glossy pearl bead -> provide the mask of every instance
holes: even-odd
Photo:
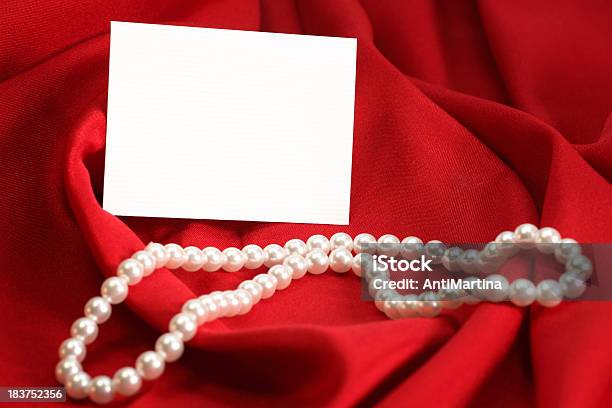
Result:
[[[143,379],[148,380],[152,380],[156,379],[161,376],[165,368],[165,362],[161,355],[156,352],[152,351],[146,351],[139,356],[136,361],[136,369],[138,373]]]
[[[246,290],[251,294],[254,305],[262,299],[263,289],[261,285],[253,280],[247,280],[240,283],[238,287],[240,289]]]
[[[480,255],[478,251],[473,249],[468,249],[463,252],[459,259],[459,264],[464,272],[469,273],[473,273],[477,271],[478,267],[477,263],[479,259],[479,255]]]
[[[538,228],[534,225],[529,223],[518,226],[514,232],[514,242],[521,248],[527,249],[535,247],[535,240],[538,232]]]
[[[132,259],[133,259],[140,263],[143,267],[143,278],[152,274],[156,267],[156,260],[152,254],[144,250],[140,250],[142,251],[138,251],[132,255]]]
[[[404,238],[401,242],[400,249],[400,253],[403,258],[410,260],[418,258],[424,253],[424,245],[422,240],[417,237],[412,236]]]
[[[56,365],[55,374],[57,381],[62,384],[65,384],[68,378],[82,371],[82,366],[76,358],[72,357],[68,357],[63,359]]]
[[[248,269],[256,269],[260,267],[264,264],[265,258],[265,254],[262,248],[257,245],[246,245],[242,250],[246,257],[245,266]]]
[[[76,374],[67,378],[65,386],[67,395],[74,399],[83,399],[87,397],[90,384],[91,384],[91,379],[89,375],[85,372],[80,372]]]
[[[133,259],[127,259],[120,263],[117,269],[117,276],[125,280],[128,285],[134,285],[138,283],[142,280],[144,272],[144,268],[141,263]]]
[[[207,321],[209,322],[214,320],[220,316],[221,311],[219,307],[215,301],[208,295],[202,295],[198,299],[207,311]]]
[[[202,267],[202,269],[208,272],[214,272],[220,270],[227,260],[225,255],[218,249],[214,247],[207,247],[203,249],[203,254],[206,258],[206,262]]]
[[[191,313],[195,317],[197,325],[200,325],[207,321],[208,315],[207,309],[205,307],[199,299],[191,299],[186,302],[182,307],[181,311],[185,313]]]
[[[331,245],[329,239],[322,235],[314,235],[309,237],[306,243],[308,251],[309,252],[315,249],[320,249],[327,254],[331,251]]]
[[[540,282],[537,286],[537,299],[539,303],[543,306],[548,307],[552,307],[556,306],[560,303],[562,299],[563,291],[561,285],[555,280],[549,279],[545,279]]]
[[[572,258],[566,263],[566,267],[567,271],[575,273],[580,276],[583,280],[587,280],[591,277],[592,273],[592,264],[590,260],[586,257],[582,255],[577,255]]]
[[[180,336],[183,341],[188,341],[192,339],[195,335],[197,331],[197,325],[195,320],[193,314],[189,313],[177,313],[171,320],[168,327],[170,332],[176,332]]]
[[[324,273],[327,269],[329,265],[329,257],[321,250],[315,250],[312,251],[307,254],[306,259],[308,267],[308,272],[312,274],[320,274]]]
[[[173,243],[165,245],[165,249],[169,257],[165,267],[169,269],[175,269],[179,268],[186,262],[187,258],[185,253],[182,247],[176,244]]]
[[[354,249],[356,253],[360,253],[365,252],[372,254],[376,254],[377,241],[375,237],[371,234],[365,233],[361,233],[356,236],[354,240]]]
[[[366,264],[368,259],[370,259],[371,254],[365,253],[359,253],[354,256],[351,264],[351,268],[354,274],[359,277],[362,277],[362,274],[363,268]]]
[[[269,269],[268,274],[275,277],[278,281],[276,289],[278,290],[282,290],[286,288],[290,285],[292,278],[292,270],[287,267],[288,266],[282,265],[276,265]]]
[[[165,333],[158,338],[155,344],[155,351],[167,362],[173,362],[179,359],[182,355],[184,351],[184,344],[181,338],[177,334],[173,333]]]
[[[128,288],[127,284],[123,279],[116,277],[110,277],[105,280],[102,285],[101,289],[101,293],[102,297],[112,304],[118,304],[124,301],[128,294]]]
[[[333,250],[329,257],[330,267],[333,271],[339,273],[343,273],[347,272],[351,269],[352,265],[353,257],[350,251],[345,248],[341,247]]]
[[[426,243],[424,248],[426,257],[432,260],[432,264],[439,264],[441,263],[447,248],[441,241],[435,240],[431,240]]]
[[[266,274],[259,274],[253,278],[253,281],[260,285],[262,288],[262,294],[261,298],[266,299],[270,297],[275,293],[278,282],[277,278],[272,275]]]
[[[523,307],[527,306],[531,304],[536,300],[537,296],[537,290],[534,284],[530,280],[522,278],[520,278],[513,281],[510,285],[508,295],[511,302],[518,306]]]
[[[243,268],[245,264],[246,260],[246,255],[242,251],[237,248],[229,247],[224,250],[223,253],[226,257],[226,261],[223,266],[223,270],[230,272],[235,272]]]
[[[571,239],[562,239],[559,243],[555,248],[554,255],[556,260],[562,264],[566,264],[568,260],[572,259],[572,258],[581,254],[581,247],[575,240]]]
[[[225,308],[224,316],[229,317],[233,317],[239,314],[242,307],[240,302],[233,291],[224,291],[222,294],[225,298],[227,302],[227,306]]]
[[[504,231],[497,236],[494,242],[498,244],[499,250],[502,256],[508,257],[512,256],[517,253],[520,249],[518,245],[515,242],[514,232],[510,231]]]
[[[84,308],[84,312],[85,316],[89,318],[98,324],[101,324],[107,321],[111,317],[112,308],[110,304],[107,300],[99,296],[97,296],[90,299],[86,304]]]
[[[70,333],[72,337],[77,338],[83,340],[85,344],[90,344],[97,338],[98,334],[98,327],[96,323],[91,319],[87,317],[83,317],[76,320],[71,327]]]
[[[139,374],[134,368],[130,367],[123,367],[117,371],[113,377],[113,385],[116,392],[121,395],[126,396],[130,396],[134,395],[141,389],[142,385],[142,380]]]
[[[395,256],[399,254],[400,250],[400,242],[399,238],[394,235],[390,234],[385,234],[378,239],[377,252],[384,255],[391,256]]]
[[[292,279],[299,279],[303,277],[307,273],[308,267],[307,263],[304,257],[300,255],[296,254],[292,254],[287,257],[282,263],[291,270],[292,274]]]
[[[497,303],[505,300],[508,298],[509,288],[509,284],[507,279],[504,276],[497,274],[486,276],[485,281],[494,283],[498,283],[501,289],[487,289],[485,292],[485,297],[488,301]]]
[[[453,247],[446,250],[442,258],[442,264],[448,271],[453,272],[461,271],[460,258],[463,253],[462,249],[458,247]]]
[[[105,404],[109,402],[114,398],[115,392],[112,380],[108,376],[100,375],[92,379],[88,389],[88,395],[91,400],[99,404]]]
[[[151,242],[146,246],[145,251],[152,255],[155,260],[155,268],[161,268],[165,266],[169,258],[164,246],[158,243]]]
[[[189,246],[184,249],[184,253],[186,258],[182,266],[185,271],[191,272],[195,272],[201,269],[207,260],[203,252],[198,248],[194,246]]]
[[[350,251],[353,249],[353,241],[349,234],[343,233],[335,233],[330,239],[331,251],[338,248],[343,247]]]
[[[559,280],[564,296],[570,299],[575,299],[581,296],[585,292],[586,288],[586,284],[579,274],[572,272],[566,272],[562,274]]]
[[[536,248],[543,253],[553,253],[557,245],[560,241],[561,237],[559,233],[555,228],[546,227],[538,230],[536,234],[535,241]]]
[[[74,357],[77,361],[82,362],[86,355],[86,348],[85,344],[82,339],[76,338],[70,338],[63,341],[59,349],[59,354],[60,360],[70,356]]]
[[[254,304],[253,300],[253,296],[246,290],[242,289],[238,289],[234,291],[234,295],[238,301],[240,305],[240,309],[238,313],[239,315],[243,315],[249,312],[252,308]]]
[[[300,255],[301,256],[305,256],[308,251],[308,248],[306,244],[302,240],[298,239],[292,239],[288,241],[287,241],[284,247],[285,251],[286,251],[287,255],[296,254]]]
[[[286,252],[284,248],[279,245],[275,244],[271,244],[263,248],[266,256],[266,260],[264,261],[264,265],[269,268],[275,265],[281,264],[286,256]]]

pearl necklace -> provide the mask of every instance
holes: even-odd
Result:
[[[401,241],[393,235],[384,235],[377,240],[373,235],[365,233],[357,235],[354,240],[346,233],[337,233],[329,239],[322,235],[311,236],[306,243],[298,239],[289,240],[284,246],[272,244],[262,248],[256,245],[248,245],[241,249],[230,247],[222,251],[212,246],[202,249],[192,246],[183,248],[176,244],[151,243],[117,265],[117,276],[106,279],[101,286],[101,296],[92,297],[84,307],[84,317],[78,318],[71,327],[70,336],[59,348],[60,361],[56,367],[56,379],[65,386],[68,396],[77,399],[88,397],[96,403],[109,403],[115,395],[132,396],[140,390],[143,380],[155,380],[162,374],[167,363],[176,361],[183,354],[184,344],[195,336],[199,325],[219,318],[247,314],[260,300],[270,298],[276,291],[286,289],[294,279],[301,279],[306,273],[321,274],[330,269],[338,273],[353,271],[356,276],[362,277],[362,258],[376,243],[378,252],[392,251],[403,243],[401,254],[410,257],[424,255],[434,263],[441,264],[449,271],[480,272],[490,274],[485,279],[500,282],[502,289],[470,294],[447,290],[402,296],[392,290],[375,290],[371,284],[367,288],[375,300],[376,307],[392,319],[411,317],[434,317],[444,308],[455,308],[464,303],[476,303],[482,300],[497,302],[508,299],[516,305],[525,307],[537,300],[542,306],[551,307],[558,305],[564,297],[575,298],[582,295],[592,272],[592,265],[589,259],[581,254],[581,247],[573,239],[562,239],[554,228],[538,228],[531,224],[522,224],[514,232],[506,231],[501,233],[481,251],[471,249],[447,248],[439,241],[430,241],[425,244],[417,237],[408,237]],[[92,379],[83,369],[81,364],[86,356],[86,345],[92,343],[98,335],[98,326],[110,318],[112,306],[123,302],[128,294],[128,287],[136,284],[159,268],[174,269],[235,272],[243,268],[256,269],[263,265],[269,268],[268,272],[242,282],[236,290],[216,291],[187,301],[180,312],[169,321],[168,331],[157,339],[154,350],[142,353],[137,359],[134,367],[125,367],[118,370],[112,378],[102,375]],[[520,250],[536,247],[542,253],[553,253],[558,262],[565,264],[566,271],[558,281],[550,279],[543,280],[536,285],[528,279],[516,279],[510,285],[504,276],[492,273],[508,258]],[[367,283],[378,275],[370,269],[363,273]]]

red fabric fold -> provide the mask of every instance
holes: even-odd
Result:
[[[218,247],[281,243],[289,239],[336,232],[411,235],[453,242],[485,242],[525,221],[550,226],[582,242],[612,241],[612,120],[611,5],[604,2],[447,2],[358,0],[248,1],[33,1],[8,1],[0,6],[0,316],[0,386],[53,386],[58,345],[106,276],[112,275],[118,262],[151,241]],[[110,20],[180,24],[207,27],[358,37],[358,47],[351,222],[345,229],[333,226],[116,217],[101,209],[103,177]],[[306,276],[244,316],[203,325],[182,359],[134,398],[119,400],[116,406],[228,406],[351,406],[355,405],[604,407],[612,404],[612,305],[608,302],[571,302],[550,310],[536,306],[523,310],[506,304],[466,306],[435,319],[391,321],[359,297],[360,283],[354,276]],[[244,271],[234,274],[160,271],[132,289],[125,305],[117,308],[88,353],[85,368],[93,374],[111,374],[148,349],[186,299],[213,290],[230,288],[262,271]]]

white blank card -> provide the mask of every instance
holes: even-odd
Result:
[[[356,39],[281,34],[119,22],[112,22],[110,57],[105,175],[103,208],[116,215],[158,217],[333,224],[348,225],[349,218],[355,84]]]

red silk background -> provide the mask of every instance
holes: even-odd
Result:
[[[85,304],[120,260],[152,241],[219,247],[279,243],[295,237],[305,239],[313,233],[383,233],[459,242],[485,242],[523,222],[556,227],[563,235],[585,242],[612,242],[612,23],[612,4],[604,1],[510,1],[451,2],[358,0],[177,1],[3,0],[0,9],[0,386],[53,386],[58,347]],[[248,30],[358,37],[358,47],[351,224],[346,227],[271,223],[119,218],[102,211],[105,128],[110,20],[178,24]],[[520,309],[507,304],[467,306],[439,318],[391,321],[359,297],[359,281],[354,276],[331,274],[307,276],[243,316],[203,325],[182,358],[134,398],[117,401],[116,406],[246,406],[348,406],[355,405],[591,407],[612,405],[612,303],[575,301],[552,309]],[[244,271],[234,274],[159,271],[131,290],[129,298],[101,328],[99,339],[89,348],[85,366],[91,374],[111,374],[149,348],[186,299],[212,290],[228,289],[261,271]],[[184,175],[201,180],[224,175],[221,167],[216,174]],[[276,190],[261,180],[272,201]]]

